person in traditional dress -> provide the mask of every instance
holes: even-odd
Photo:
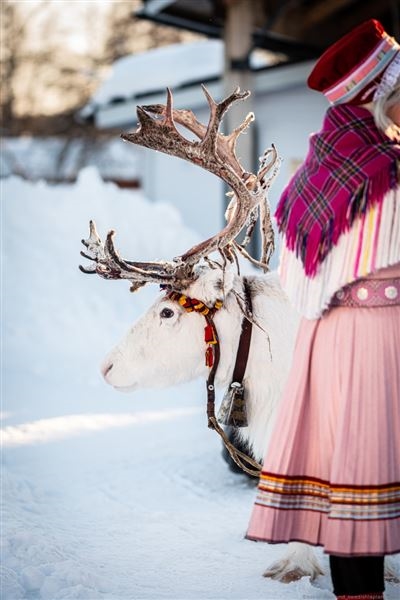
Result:
[[[311,135],[308,155],[283,192],[275,216],[284,240],[279,269],[282,286],[302,316],[290,373],[266,456],[246,538],[276,543],[298,541],[321,546],[329,556],[334,592],[337,598],[383,599],[384,586],[383,563],[385,555],[400,552],[400,104],[400,46],[376,20],[370,20],[357,27],[334,44],[320,57],[308,79],[308,86],[323,93],[331,104],[326,113],[321,132]]]

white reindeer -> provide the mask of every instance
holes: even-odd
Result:
[[[236,298],[244,298],[244,279],[249,286],[252,299],[254,321],[260,326],[254,326],[244,382],[247,401],[248,426],[238,429],[242,437],[251,444],[252,451],[258,460],[262,460],[265,454],[275,411],[289,369],[298,319],[280,286],[275,272],[263,276],[239,277],[232,272],[206,266],[197,268],[197,279],[181,292],[187,297],[200,299],[210,307],[219,299],[223,299],[223,307],[215,313],[214,322],[218,334],[221,354],[215,381],[217,388],[226,389],[231,381],[242,327],[243,313]],[[101,368],[105,380],[117,390],[130,391],[144,388],[167,387],[199,378],[207,379],[209,368],[205,365],[204,318],[199,312],[187,313],[181,305],[163,294],[131,328],[122,340],[106,357]]]
[[[274,147],[265,153],[257,175],[246,172],[235,156],[235,144],[239,135],[254,118],[250,113],[240,126],[227,136],[219,133],[219,125],[224,113],[233,102],[246,98],[250,93],[237,90],[229,97],[217,104],[203,87],[210,107],[210,119],[207,126],[198,122],[191,111],[172,109],[172,94],[168,91],[167,105],[137,107],[139,126],[136,132],[122,135],[126,140],[188,160],[212,172],[225,181],[233,191],[233,198],[227,211],[228,223],[221,232],[169,262],[141,263],[123,260],[113,246],[113,231],[108,234],[105,245],[101,241],[92,222],[89,240],[82,241],[88,250],[82,255],[95,262],[90,268],[81,268],[84,272],[97,273],[107,279],[128,279],[134,290],[151,281],[167,287],[165,295],[156,301],[105,359],[102,369],[105,380],[119,390],[133,390],[145,387],[167,386],[209,375],[209,368],[205,366],[204,316],[198,312],[189,313],[166,292],[171,290],[199,300],[207,307],[214,307],[217,299],[223,306],[213,314],[212,325],[219,338],[220,359],[215,375],[215,384],[225,388],[231,381],[244,315],[244,287],[247,283],[252,300],[252,315],[246,315],[254,323],[244,383],[247,396],[248,427],[241,429],[241,435],[248,440],[255,456],[261,461],[266,450],[275,413],[290,364],[298,317],[288,303],[275,274],[269,273],[262,276],[241,277],[225,267],[226,262],[234,262],[235,252],[239,252],[265,269],[273,247],[273,235],[266,193],[278,169],[279,161]],[[282,559],[268,569],[264,575],[283,581],[292,581],[306,575],[314,578],[322,572],[311,548],[305,544],[291,543]],[[256,261],[245,251],[259,213],[263,240],[261,259]],[[194,133],[199,140],[189,141],[175,128],[175,122]],[[223,258],[222,267],[206,258],[217,250]],[[246,236],[240,246],[234,239],[246,227]]]

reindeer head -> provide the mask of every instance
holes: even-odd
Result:
[[[216,267],[205,266],[194,268],[195,279],[190,285],[171,297],[170,291],[164,289],[159,297],[147,311],[130,329],[124,337],[106,357],[102,366],[102,372],[106,381],[120,391],[130,391],[141,388],[165,387],[207,376],[208,368],[205,362],[205,322],[203,314],[195,310],[188,312],[177,297],[188,299],[202,299],[202,303],[207,307],[222,306],[215,315],[222,351],[218,377],[223,377],[232,361],[232,343],[240,327],[241,315],[233,292],[241,293],[240,282],[231,269],[226,270]],[[237,321],[236,326],[231,321]],[[225,313],[229,310],[229,317]]]

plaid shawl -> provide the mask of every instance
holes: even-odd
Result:
[[[283,192],[275,214],[279,230],[285,234],[287,247],[300,257],[307,276],[312,277],[316,274],[319,265],[337,242],[342,233],[348,230],[356,219],[374,205],[381,202],[388,191],[396,187],[398,180],[397,168],[400,157],[400,145],[390,139],[376,127],[371,113],[362,107],[344,104],[328,108],[321,131],[310,136],[310,147],[306,160],[299,168]]]

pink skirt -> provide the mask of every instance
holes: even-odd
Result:
[[[400,305],[374,308],[334,307],[319,320],[301,320],[292,367],[264,464],[257,495],[247,534],[248,539],[275,543],[298,541],[323,546],[326,553],[338,555],[380,555],[400,552]],[[390,276],[400,276],[400,267],[391,268]]]

